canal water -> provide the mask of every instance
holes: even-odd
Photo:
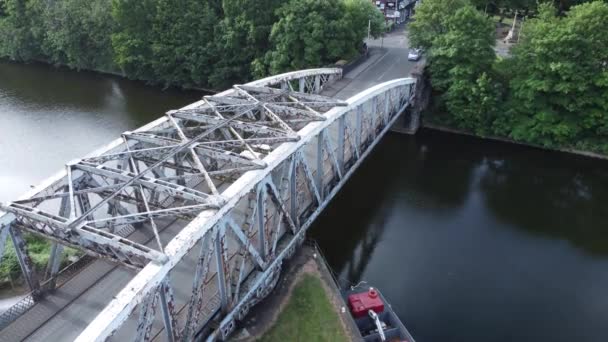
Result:
[[[0,62],[0,201],[14,200],[30,188],[60,170],[67,161],[83,156],[119,137],[122,132],[136,128],[163,115],[166,110],[179,108],[201,98],[201,93],[171,90],[163,91],[157,88],[115,77],[88,72],[75,72],[60,68],[51,68],[45,65],[24,65]]]
[[[584,158],[423,130],[417,137],[389,134],[325,211],[312,229],[311,236],[319,242],[332,268],[343,282],[355,283],[362,280],[380,288],[417,339],[422,342],[557,341],[605,341],[608,334],[608,163]],[[66,161],[81,156],[119,136],[121,132],[133,129],[160,116],[168,109],[180,107],[199,98],[202,94],[167,91],[112,77],[54,69],[43,66],[0,63],[0,202],[12,199],[61,168]]]

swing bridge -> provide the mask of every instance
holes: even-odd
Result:
[[[178,110],[169,111],[161,118],[122,136],[84,158],[69,162],[64,169],[16,201],[0,204],[0,256],[11,242],[30,293],[17,305],[0,316],[0,340],[74,340],[82,342],[101,341],[158,341],[225,340],[253,306],[269,294],[278,280],[282,263],[293,255],[313,222],[394,124],[417,126],[417,119],[410,115],[417,82],[411,78],[397,79],[377,85],[345,100],[326,95],[327,89],[342,78],[342,70],[330,68],[296,71],[239,85]],[[27,246],[34,239],[45,239],[51,242],[51,254],[46,270],[35,266]],[[77,258],[62,268],[62,256],[68,251]]]

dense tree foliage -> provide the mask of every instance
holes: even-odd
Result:
[[[453,114],[458,126],[484,134],[493,115],[496,110],[497,96],[495,83],[491,77],[491,69],[495,59],[495,53],[492,48],[494,44],[494,29],[491,20],[471,6],[467,5],[454,13],[446,22],[446,33],[435,38],[431,46],[432,62],[430,66],[433,87],[444,92],[444,99],[448,111]]]
[[[565,17],[554,17],[555,10],[547,5],[541,7],[541,14],[538,19],[530,20],[525,29],[525,42],[515,49],[510,71],[512,78],[510,83],[512,102],[510,119],[511,135],[515,138],[545,145],[579,145],[585,142],[601,143],[603,148],[608,148],[608,26],[608,5],[601,2],[593,2],[572,7]]]
[[[535,17],[527,21],[523,29],[520,43],[513,49],[511,58],[498,59],[492,50],[495,40],[492,23],[475,2],[468,6],[465,0],[425,0],[418,9],[416,22],[411,25],[410,41],[427,49],[431,83],[437,94],[436,106],[448,114],[436,116],[440,122],[483,135],[502,135],[521,141],[551,147],[584,149],[608,153],[608,25],[608,4],[601,1],[589,2],[571,7],[569,11],[560,14],[561,9],[552,3],[544,3],[535,9]],[[523,2],[506,2],[519,7]]]
[[[341,58],[349,58],[356,55],[367,32],[368,18],[373,22],[372,33],[377,36],[382,28],[381,21],[383,21],[381,13],[368,0],[352,0],[340,1],[318,0],[302,0],[289,2],[277,10],[278,21],[273,27],[270,37],[271,49],[264,57],[255,61],[255,73],[259,76],[269,72],[274,74],[288,70],[301,69],[311,65],[322,66],[336,61]]]
[[[156,6],[157,0],[141,0],[137,1],[125,0],[112,0],[112,16],[116,22],[114,31],[111,36],[115,62],[124,74],[136,79],[153,79],[152,52],[153,33],[151,29],[156,17]]]
[[[454,13],[459,9],[463,7],[467,4],[466,0],[428,0],[421,3],[416,10],[416,20],[409,25],[409,30],[410,46],[419,47],[427,49],[431,48],[434,40],[440,35],[448,33],[447,22]]]
[[[0,18],[0,56],[4,56],[14,60],[29,60],[34,58],[39,52],[39,46],[33,36],[31,28],[34,26],[32,11],[28,8],[26,0],[3,0],[3,11],[4,15]]]
[[[255,60],[263,57],[270,47],[269,38],[273,25],[277,21],[276,10],[285,2],[281,0],[223,0],[224,17],[218,29],[222,34],[218,36],[217,43],[218,50],[222,57],[220,61],[214,66],[210,76],[210,84],[216,88],[223,88],[235,83],[249,80],[252,76],[251,63]]]
[[[190,87],[207,83],[211,68],[220,57],[214,49],[214,28],[219,24],[220,18],[219,8],[213,5],[213,1],[187,0],[158,0],[157,14],[152,27],[153,35],[152,49],[153,53],[152,64],[156,79],[162,79],[166,85],[180,85]]]
[[[293,69],[320,66],[355,56],[367,32],[367,23],[371,18],[372,34],[376,35],[383,30],[384,21],[380,12],[367,0],[173,0],[53,0],[0,0],[0,57],[21,61],[40,61],[82,69],[90,69],[120,73],[128,77],[171,86],[223,88],[234,83],[244,82],[256,76]]]

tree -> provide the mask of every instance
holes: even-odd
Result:
[[[377,38],[384,33],[385,25],[385,20],[383,15],[373,3],[367,0],[344,0],[346,11],[345,15],[349,21],[354,34],[354,42],[358,44],[362,41],[363,38],[367,36],[368,27],[369,25],[371,37]]]
[[[494,113],[498,103],[498,93],[496,83],[491,76],[493,64],[496,58],[495,53],[492,48],[495,42],[493,24],[489,18],[471,6],[467,5],[459,9],[445,20],[446,33],[438,36],[434,39],[430,53],[430,62],[431,82],[434,89],[444,92],[444,98],[448,111],[459,127],[475,131],[480,134],[487,133]]]
[[[348,1],[340,0],[336,1],[322,0],[291,0],[278,9],[276,13],[279,20],[273,26],[270,37],[271,48],[263,58],[256,59],[253,64],[254,74],[259,77],[269,73],[273,74],[291,70],[322,66],[333,63],[341,59],[349,59],[356,56],[363,39],[367,34],[367,28],[368,20],[372,19],[374,34],[380,33],[378,21],[377,10],[363,1],[356,0]]]
[[[448,31],[447,22],[452,15],[459,9],[463,7],[467,4],[467,0],[424,0],[416,9],[416,20],[409,24],[409,36],[410,46],[415,47],[420,47],[428,50],[432,47],[434,39]]]
[[[224,17],[219,26],[216,41],[218,51],[222,57],[213,68],[209,81],[210,85],[216,89],[220,89],[252,78],[251,64],[253,60],[263,57],[270,47],[269,38],[273,25],[277,20],[275,12],[285,1],[279,0],[224,0],[223,5]]]
[[[28,1],[24,0],[3,0],[3,7],[4,17],[0,19],[0,56],[7,57],[10,59],[20,61],[28,61],[33,59],[40,54],[39,44],[37,44],[33,37],[30,29],[33,25],[33,17],[28,5]]]
[[[156,14],[152,28],[153,39],[152,46],[153,57],[151,64],[157,80],[168,86],[180,86],[184,87],[207,86],[209,76],[213,67],[222,57],[215,49],[215,28],[219,23],[221,15],[218,4],[215,0],[158,0]]]
[[[110,70],[113,66],[110,36],[113,29],[113,21],[111,15],[111,3],[106,0],[90,0],[85,2],[78,0],[67,0],[51,2],[40,0],[31,0],[30,5],[31,12],[36,17],[38,24],[31,27],[33,39],[41,45],[42,53],[49,62],[65,65],[77,69],[87,69]]]
[[[114,31],[111,36],[112,45],[114,53],[114,60],[117,65],[128,78],[149,80],[154,78],[154,74],[152,66],[153,55],[152,51],[153,33],[151,28],[156,17],[156,12],[157,0],[141,0],[137,1],[127,0],[112,0],[112,17],[116,23]]]
[[[608,36],[608,5],[599,1],[573,6],[564,18],[554,16],[555,10],[549,5],[541,5],[538,19],[530,20],[524,29],[522,42],[514,51],[514,56],[510,71],[513,76],[510,85],[512,93],[511,126],[511,136],[517,139],[548,146],[575,146],[590,142],[608,151]]]

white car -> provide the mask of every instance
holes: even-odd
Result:
[[[417,61],[421,58],[422,50],[420,49],[411,49],[408,54],[408,60],[411,61]]]

